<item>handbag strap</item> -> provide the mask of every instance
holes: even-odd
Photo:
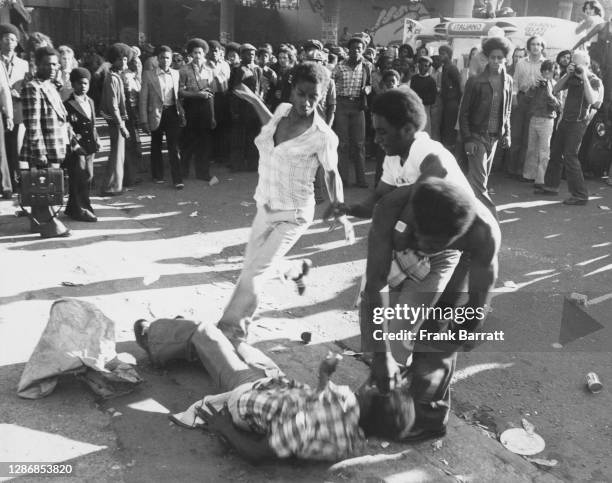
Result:
[[[37,219],[33,217],[32,212],[28,212],[24,206],[21,201],[21,196],[19,199],[19,205],[23,212],[38,226],[42,225],[41,224]],[[57,210],[55,210],[49,206],[49,208],[51,208],[52,215],[52,219],[56,218],[59,214],[64,205],[63,200],[61,206],[60,204]]]

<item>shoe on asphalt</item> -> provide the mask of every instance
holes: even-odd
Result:
[[[164,184],[165,182],[165,180],[161,179],[153,179],[153,182],[156,184]]]
[[[303,295],[306,289],[305,278],[309,273],[312,266],[312,261],[309,259],[302,259],[301,273],[297,276],[292,279],[295,283],[299,295]]]
[[[182,183],[178,183],[174,185],[175,189],[178,190],[183,190],[184,188],[184,184]]]
[[[558,192],[548,189],[544,187],[539,187],[534,190],[534,194],[545,195],[550,196],[554,196],[558,195]]]
[[[563,201],[563,204],[567,205],[576,206],[582,206],[587,204],[589,200],[573,197],[571,197]]]
[[[89,210],[85,209],[83,209],[80,213],[75,215],[66,213],[68,216],[73,219],[77,221],[90,222],[97,222],[98,220],[96,216]]]
[[[446,434],[446,428],[442,428],[442,429],[434,431],[430,430],[420,429],[413,430],[408,433],[405,437],[401,438],[401,443],[415,443],[438,438],[444,437]]]
[[[143,319],[139,319],[134,323],[133,328],[136,344],[141,348],[150,356],[149,350],[148,339],[148,330],[151,323]]]
[[[119,196],[125,193],[124,192],[123,190],[115,192],[109,191],[102,192],[101,195],[103,197],[110,197]]]

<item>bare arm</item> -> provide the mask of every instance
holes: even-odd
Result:
[[[582,38],[573,46],[571,50],[573,51],[577,49],[586,42],[603,30],[604,27],[606,26],[607,22],[606,22],[599,24],[592,28],[590,32]],[[576,33],[580,33],[577,30]]]

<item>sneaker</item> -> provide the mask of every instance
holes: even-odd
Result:
[[[178,184],[174,184],[176,185],[174,186],[176,190],[183,190],[184,188],[184,184],[182,183],[176,183]]]
[[[308,274],[312,266],[312,261],[309,259],[304,259],[302,262],[301,272],[298,276],[293,278],[294,283],[295,282],[297,290],[299,295],[303,295],[306,289],[305,278]]]
[[[571,197],[563,201],[563,204],[567,205],[576,206],[582,206],[587,204],[589,200],[573,197]]]
[[[149,356],[148,334],[148,330],[151,323],[143,319],[139,319],[134,323],[133,328],[135,340],[139,347],[143,349]]]
[[[214,185],[219,184],[219,179],[215,176],[213,176],[209,181],[209,186],[216,186]]]
[[[165,182],[165,180],[161,179],[155,179],[152,181],[156,184],[164,184]]]

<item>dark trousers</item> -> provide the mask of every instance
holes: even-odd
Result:
[[[589,196],[578,155],[583,136],[587,127],[587,121],[569,122],[562,119],[558,125],[552,145],[551,150],[549,163],[546,171],[544,180],[545,188],[554,191],[558,191],[560,186],[563,166],[564,167],[568,184],[568,189],[572,197],[587,200]]]
[[[140,140],[136,125],[137,121],[133,109],[132,109],[127,120],[125,121],[126,127],[129,133],[129,137],[125,142],[124,175],[123,186],[133,186],[137,183],[136,175],[137,169],[141,163],[141,155],[139,146]]]
[[[163,109],[160,123],[158,129],[151,131],[151,172],[154,180],[164,180],[164,166],[162,152],[162,147],[163,137],[165,133],[172,179],[173,184],[182,183],[181,160],[179,151],[178,140],[180,131],[179,118],[175,105]]]
[[[18,135],[20,124],[16,124],[12,131],[4,131],[4,143],[6,152],[6,156],[8,164],[8,169],[13,191],[17,191],[19,170],[18,165],[19,158],[18,141]],[[5,182],[3,181],[2,185],[5,190]]]
[[[449,99],[447,100],[443,100],[442,108],[441,125],[440,129],[441,131],[441,142],[449,151],[454,152],[457,138],[457,132],[455,128],[457,122],[459,109],[459,99]]]
[[[523,168],[528,144],[530,111],[530,102],[534,100],[522,93],[519,93],[517,106],[513,106],[511,118],[511,134],[510,161],[507,167],[507,172],[513,175],[522,176]]]
[[[339,173],[343,182],[344,186],[349,186],[350,172],[351,165],[353,165],[355,172],[357,185],[366,185],[365,170],[365,113],[361,107],[361,103],[358,99],[354,100],[350,100],[342,98],[338,98],[334,129],[339,139],[338,157],[339,157],[338,163]]]
[[[187,122],[183,132],[183,144],[181,156],[182,160],[182,176],[185,178],[189,177],[191,159],[194,158],[194,165],[196,178],[208,181],[211,177],[210,172],[210,164],[213,147],[213,132],[210,128],[210,121],[195,110],[195,112],[186,111]]]
[[[243,100],[234,107],[232,114],[230,137],[230,166],[232,170],[237,171],[245,170],[256,171],[258,167],[259,154],[254,142],[261,129],[261,125],[253,109],[249,104],[245,105]]]
[[[89,192],[90,184],[93,177],[93,165],[95,154],[85,156],[72,153],[68,155],[65,164],[68,172],[69,186],[69,197],[65,212],[68,216],[75,217],[80,216],[83,210],[93,211],[90,201]]]

